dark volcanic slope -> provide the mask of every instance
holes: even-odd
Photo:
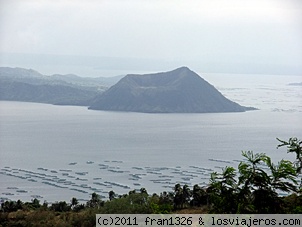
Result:
[[[125,111],[155,113],[199,113],[222,112],[242,112],[249,109],[227,99],[215,88],[195,73],[186,67],[182,67],[169,72],[143,75],[128,75],[121,79],[120,81],[94,100],[93,104],[88,108],[98,110]]]

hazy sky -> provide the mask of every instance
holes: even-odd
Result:
[[[63,73],[63,67],[74,64],[74,73],[83,73],[95,70],[151,70],[157,70],[186,65],[197,71],[212,72],[224,72],[285,73],[302,74],[302,0],[162,0],[57,0],[0,0],[0,65],[29,67],[49,71],[53,68],[53,74],[61,67]],[[64,70],[72,70],[71,66]],[[52,66],[58,65],[57,70]]]

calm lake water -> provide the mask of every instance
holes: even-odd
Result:
[[[302,82],[301,76],[287,76],[207,74],[204,78],[218,88],[225,96],[243,105],[256,107],[261,110],[242,113],[193,114],[153,114],[95,111],[89,110],[85,107],[65,106],[57,106],[45,104],[0,101],[0,199],[29,200],[36,197],[43,201],[68,201],[73,197],[84,200],[89,199],[93,191],[108,198],[108,191],[112,190],[120,194],[143,187],[147,188],[148,193],[168,191],[177,183],[192,185],[197,184],[206,185],[211,172],[220,170],[226,166],[237,166],[243,149],[269,154],[276,162],[282,158],[293,160],[294,155],[286,153],[286,149],[275,149],[278,144],[276,137],[286,140],[294,136],[302,138],[302,86],[290,86],[286,84]]]

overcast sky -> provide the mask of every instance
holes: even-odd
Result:
[[[197,71],[211,72],[258,73],[277,73],[302,74],[302,0],[155,0],[57,0],[0,0],[0,65],[36,68],[47,73],[56,73],[61,68],[61,72],[68,70],[72,73],[88,74],[98,70],[119,70],[123,71],[140,70],[157,70],[186,65]],[[72,63],[78,67],[65,68]],[[56,64],[60,67],[54,68]]]

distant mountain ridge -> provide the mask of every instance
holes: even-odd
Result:
[[[65,75],[56,74],[51,76],[45,76],[36,71],[31,69],[0,67],[0,100],[19,101],[47,103],[62,105],[76,105],[89,106],[89,109],[116,111],[124,111],[154,113],[205,113],[228,112],[241,112],[256,109],[249,107],[244,107],[226,98],[214,87],[188,68],[183,67],[167,72],[148,74],[142,75],[130,74],[124,77],[120,76],[108,78],[101,77],[97,78],[86,78],[71,74]]]
[[[107,78],[103,77],[95,78],[85,78],[70,74],[68,75],[60,75],[58,74],[50,76],[45,76],[34,70],[21,68],[0,67],[0,100],[2,100],[36,102],[66,105],[80,105],[89,106],[92,99],[97,95],[105,91],[110,86],[117,82],[122,77]]]
[[[94,87],[99,89],[97,90],[102,90],[102,88],[107,89],[114,84],[124,76],[106,77],[94,77],[96,78],[88,77],[82,77],[72,74],[63,75],[59,74],[56,74],[48,76],[42,74],[32,69],[16,68],[4,67],[0,67],[0,79],[6,79],[34,84],[50,84],[48,83],[57,84],[62,84],[62,83],[75,85],[87,87]]]
[[[291,83],[287,85],[294,86],[302,86],[302,82],[298,83]]]
[[[97,95],[96,91],[92,91],[76,88],[71,86],[57,85],[43,84],[39,85],[35,85],[27,83],[19,82],[10,82],[0,79],[0,100],[15,101],[35,102],[42,103],[47,103],[59,105],[79,105],[88,106],[91,99]]]
[[[242,106],[226,98],[213,86],[207,82],[194,72],[185,66],[172,71],[152,74],[138,75],[130,74],[121,79],[119,82],[94,99],[89,109],[99,110],[120,111],[155,113],[206,113],[229,112],[241,112],[254,109],[254,108]]]

